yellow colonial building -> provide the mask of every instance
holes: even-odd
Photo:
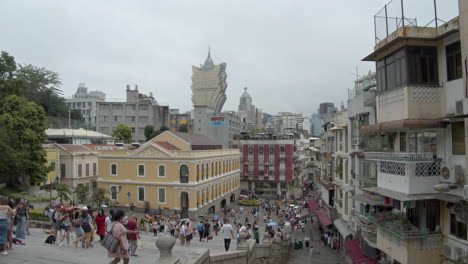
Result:
[[[198,215],[219,212],[234,202],[240,187],[240,151],[233,149],[222,149],[222,145],[214,142],[202,135],[166,131],[135,150],[120,150],[101,152],[98,157],[99,161],[99,175],[96,181],[98,187],[104,188],[110,191],[110,198],[120,206],[128,206],[133,203],[139,208],[143,208],[146,201],[150,203],[150,209],[179,210],[182,217],[188,217],[195,219]]]

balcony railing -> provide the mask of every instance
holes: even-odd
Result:
[[[365,155],[365,159],[367,160],[386,161],[393,161],[409,163],[418,163],[427,162],[429,163],[434,161],[433,153],[430,152],[422,153],[396,152],[366,152]]]

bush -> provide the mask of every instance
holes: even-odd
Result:
[[[43,210],[35,209],[31,209],[30,208],[29,213],[30,220],[45,221],[49,221],[49,217],[45,215]]]
[[[243,199],[245,200],[240,200],[239,203],[240,205],[251,206],[257,206],[261,205],[260,201],[258,200],[251,200]]]
[[[7,187],[3,188],[0,188],[0,195],[2,195],[13,198],[21,198],[26,200],[29,202],[42,202],[49,201],[49,198],[41,197],[37,197],[29,195],[28,193],[14,187]]]

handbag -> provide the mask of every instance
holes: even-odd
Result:
[[[82,223],[80,219],[76,219],[72,221],[72,226],[75,227],[79,227],[83,224]]]
[[[87,233],[91,232],[91,227],[89,223],[90,222],[84,222],[86,223],[82,223],[81,225],[85,233]]]
[[[114,223],[111,228],[110,232],[106,232],[105,236],[100,242],[102,246],[108,250],[108,252],[112,253],[116,253],[115,252],[119,243],[119,240],[112,235],[112,231],[114,226]]]

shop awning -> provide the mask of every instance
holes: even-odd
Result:
[[[308,202],[309,211],[312,212],[316,211],[318,208],[317,201],[314,199],[309,199]]]
[[[464,199],[463,197],[447,193],[438,193],[416,194],[407,194],[387,189],[379,187],[372,187],[368,188],[364,188],[364,190],[373,193],[377,194],[394,199],[402,201],[430,200],[435,199],[451,202],[457,202]]]
[[[329,226],[332,225],[332,221],[331,220],[324,210],[320,209],[316,210],[319,221],[321,225],[324,229]]]
[[[443,127],[443,123],[439,120],[427,119],[421,119],[419,120],[399,120],[379,123],[374,125],[362,126],[360,128],[360,132],[365,134],[374,133],[381,131],[388,131],[406,129],[413,129],[434,128],[438,128]]]
[[[361,251],[361,249],[357,240],[353,239],[348,241],[344,243],[344,247],[346,250],[346,254],[350,257],[353,262],[353,264],[375,264],[378,262],[375,260],[371,259],[363,254]]]
[[[334,222],[335,227],[336,227],[341,235],[345,238],[350,235],[352,234],[352,232],[348,225],[344,220],[340,219],[336,219]]]

